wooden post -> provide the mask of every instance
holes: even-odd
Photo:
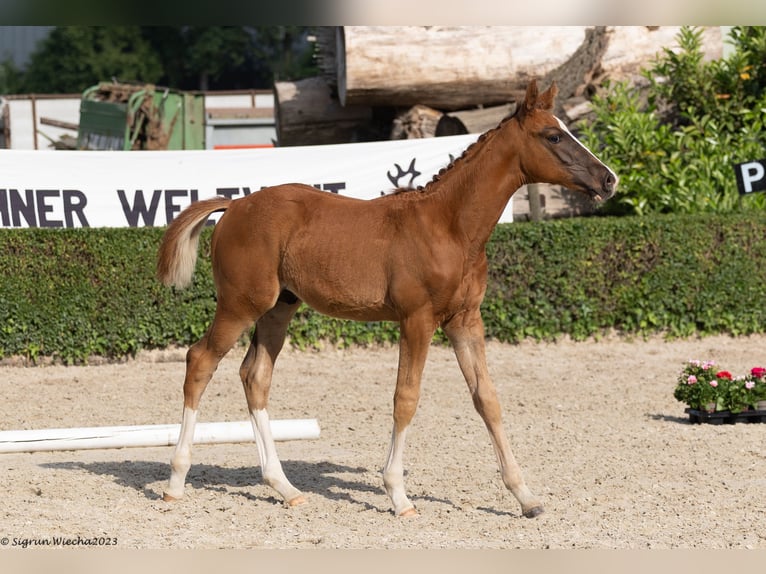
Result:
[[[540,195],[540,184],[528,184],[527,188],[530,210],[530,221],[542,221],[543,217]]]

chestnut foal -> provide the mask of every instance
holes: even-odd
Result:
[[[274,364],[283,345],[289,321],[302,301],[320,313],[340,318],[367,321],[397,321],[400,325],[399,359],[393,410],[393,431],[382,479],[397,516],[418,514],[404,489],[403,456],[406,433],[418,405],[422,373],[433,334],[440,325],[452,344],[476,408],[487,426],[505,485],[519,501],[523,515],[531,518],[543,512],[541,501],[529,490],[513,455],[501,419],[501,409],[486,365],[484,328],[479,308],[486,290],[487,262],[484,247],[511,195],[525,183],[545,182],[580,191],[599,201],[613,195],[618,178],[568,131],[564,124],[550,113],[557,90],[554,85],[541,94],[532,80],[516,113],[482,136],[422,190],[402,192],[366,201],[330,194],[299,183],[273,186],[236,200],[219,197],[197,202],[183,211],[168,227],[158,253],[158,276],[164,284],[184,287],[190,283],[196,261],[199,236],[211,213],[224,211],[214,230],[211,243],[212,266],[217,292],[217,310],[207,333],[188,350],[184,392],[184,405],[180,437],[171,460],[171,476],[163,498],[173,500],[182,497],[186,475],[190,467],[193,432],[201,396],[218,364],[246,330],[256,326],[240,371],[265,481],[291,506],[306,502],[301,492],[288,481],[277,455],[266,409]]]

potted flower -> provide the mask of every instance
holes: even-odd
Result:
[[[732,376],[724,371],[716,371],[714,361],[689,360],[679,375],[674,393],[674,397],[681,402],[687,404],[689,408],[701,411],[714,412],[719,401],[719,374],[723,376],[725,381],[725,375]]]
[[[753,383],[752,392],[754,399],[753,405],[756,410],[762,410],[766,411],[766,368],[760,367],[752,367],[750,374],[746,377]]]
[[[758,400],[754,391],[756,384],[751,375],[745,376],[731,377],[729,373],[725,373],[730,376],[720,381],[719,382],[720,404],[723,410],[727,410],[733,414],[737,414],[741,412],[749,409],[751,405],[755,405]]]

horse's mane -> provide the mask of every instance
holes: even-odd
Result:
[[[453,160],[446,166],[440,169],[425,186],[419,186],[415,188],[397,188],[385,196],[400,196],[411,192],[428,193],[433,190],[434,184],[440,181],[445,174],[465,162],[468,158],[473,156],[479,149],[501,129],[503,125],[515,116],[518,106],[513,113],[504,118],[494,127],[481,134],[477,140],[466,147],[462,154]]]

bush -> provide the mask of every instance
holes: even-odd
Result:
[[[613,330],[638,336],[662,332],[671,337],[724,333],[735,335],[766,332],[766,213],[577,219],[538,223],[503,224],[497,227],[488,245],[489,279],[483,310],[488,338],[512,342],[525,339],[552,340],[565,335],[581,340]],[[85,362],[92,354],[119,360],[140,350],[190,344],[202,336],[215,311],[215,293],[206,249],[211,229],[205,230],[193,285],[182,291],[165,288],[154,277],[156,251],[163,230],[151,228],[125,229],[23,229],[0,231],[0,358],[20,355],[34,362],[44,357],[67,363]],[[310,348],[326,342],[339,345],[361,345],[397,341],[399,327],[390,323],[360,323],[326,318],[302,306],[289,328],[291,344]]]
[[[595,120],[582,126],[582,140],[620,175],[620,192],[605,207],[605,213],[622,214],[729,212],[748,210],[766,210],[766,197],[762,193],[740,199],[732,164],[763,158],[766,145],[764,118],[766,102],[766,27],[734,27],[730,37],[736,51],[723,60],[705,61],[702,52],[701,31],[683,27],[678,37],[680,48],[677,54],[667,48],[652,66],[643,72],[647,86],[618,83],[608,84],[605,94],[596,96],[593,101]]]
[[[44,355],[68,363],[85,361],[91,354],[116,358],[135,354],[139,349],[163,347],[176,343],[184,344],[202,335],[215,309],[214,291],[208,259],[201,258],[193,287],[187,291],[175,292],[163,288],[154,278],[155,257],[161,234],[161,229],[40,229],[4,230],[0,235],[0,265],[4,271],[0,278],[0,357],[22,355],[33,361]]]
[[[766,252],[766,213],[733,215],[700,214],[691,216],[668,215],[649,218],[590,218],[548,222],[543,225],[510,224],[498,227],[489,246],[490,278],[484,305],[488,335],[499,340],[517,341],[527,337],[550,339],[565,334],[579,340],[613,329],[630,334],[664,333],[671,337],[725,333],[736,335],[765,331],[766,309],[763,304],[766,293]]]

